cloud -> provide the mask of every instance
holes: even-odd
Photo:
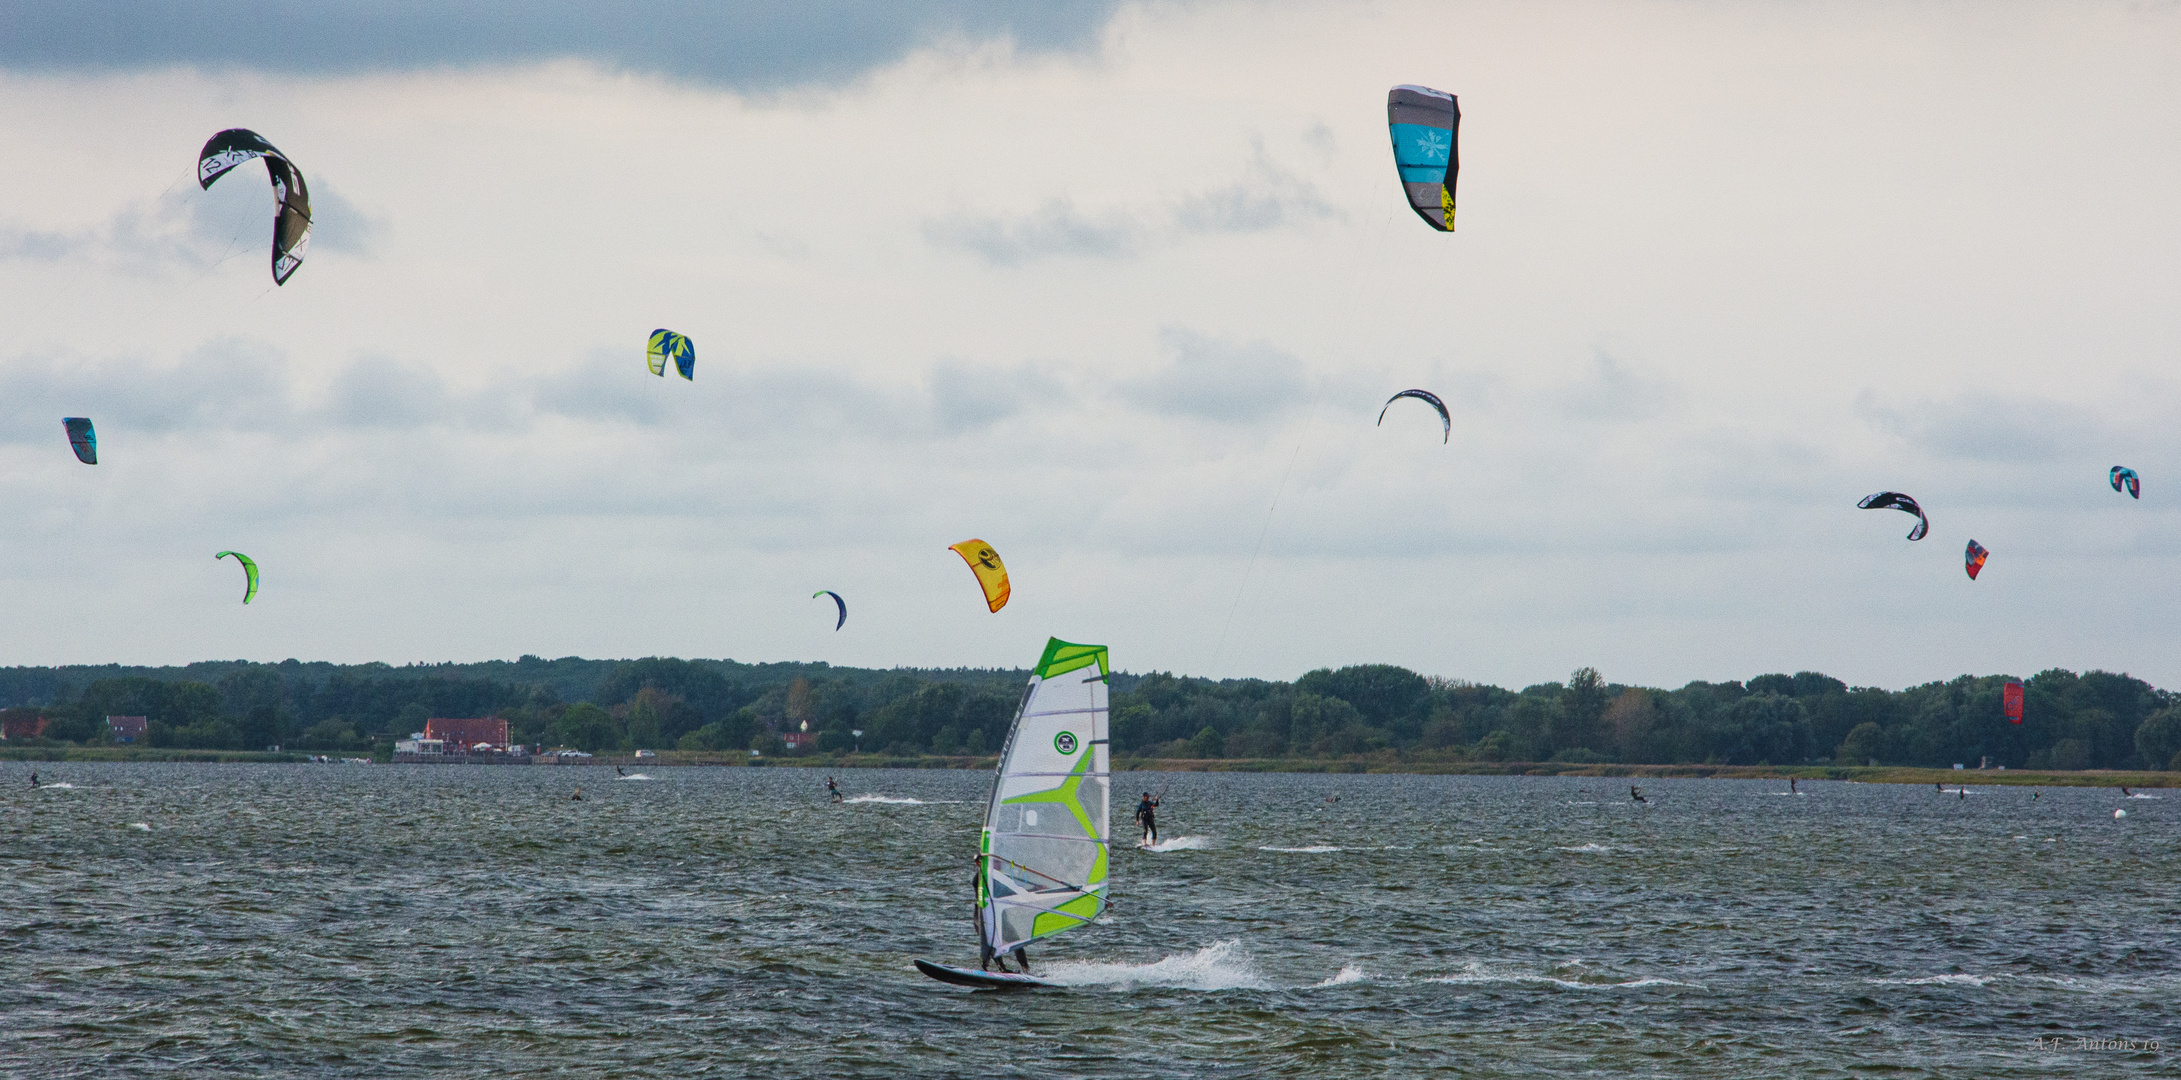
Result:
[[[1160,344],[1175,357],[1169,366],[1151,375],[1122,383],[1116,392],[1123,400],[1154,413],[1236,423],[1255,421],[1287,411],[1306,401],[1312,392],[1305,367],[1298,358],[1263,342],[1236,343],[1213,338],[1182,327],[1168,326],[1159,331]]]
[[[1665,411],[1678,395],[1678,388],[1668,380],[1646,374],[1599,350],[1594,356],[1592,371],[1588,377],[1561,391],[1558,403],[1565,414],[1578,419],[1627,422],[1651,419]]]
[[[1048,257],[1126,258],[1194,236],[1256,233],[1339,216],[1314,185],[1279,166],[1267,152],[1261,139],[1253,139],[1246,179],[1224,186],[1187,194],[1167,204],[1134,210],[1111,208],[1091,213],[1081,212],[1067,196],[1050,199],[1030,214],[1012,217],[961,212],[924,222],[924,239],[935,247],[965,251],[994,266],[1012,267]]]
[[[934,418],[942,430],[952,433],[987,427],[1035,407],[1053,408],[1066,404],[1073,396],[1066,386],[1046,372],[1032,365],[1004,368],[971,365],[954,361],[943,361],[934,367],[928,384]]]
[[[1902,406],[1883,404],[1874,392],[1866,390],[1856,398],[1854,412],[1873,428],[1943,458],[1990,462],[2035,463],[2056,460],[2069,447],[2095,439],[2099,425],[2094,415],[2080,407],[2038,398],[1969,394],[1943,401],[1925,400]]]
[[[994,266],[1014,266],[1040,258],[1056,256],[1110,258],[1134,255],[1146,242],[1147,227],[1132,215],[1110,211],[1090,218],[1078,213],[1070,199],[1055,197],[1030,214],[1011,219],[962,213],[925,222],[923,236],[933,246],[968,251]]]
[[[411,0],[349,0],[304,5],[263,0],[131,0],[93,5],[56,0],[9,4],[6,34],[0,34],[0,66],[37,71],[116,71],[183,66],[307,76],[527,63],[574,58],[616,69],[757,92],[849,78],[896,61],[917,48],[952,39],[1005,40],[1024,53],[1081,50],[1093,46],[1118,0],[1028,5],[999,0],[741,0],[666,0],[636,8],[578,0],[474,0],[440,3]]]
[[[246,168],[201,191],[192,183],[181,184],[158,197],[128,205],[97,224],[71,230],[43,230],[0,224],[0,259],[50,262],[97,260],[136,274],[156,274],[179,270],[202,270],[238,258],[255,256],[269,261],[274,204],[262,170]],[[369,256],[389,226],[385,218],[351,203],[330,186],[312,180],[313,229],[308,257],[329,252]]]

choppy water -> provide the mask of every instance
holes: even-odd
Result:
[[[911,960],[974,961],[968,906],[971,851],[989,775],[959,772],[843,772],[851,803],[828,805],[814,771],[651,768],[649,780],[617,781],[605,767],[40,765],[41,775],[73,786],[29,791],[26,765],[0,767],[8,907],[0,923],[0,1073],[29,1076],[1269,1076],[2078,1076],[2175,1075],[2181,1031],[2181,797],[2125,800],[2115,790],[1971,788],[1967,799],[1914,787],[1731,781],[1643,781],[1649,805],[1634,805],[1623,782],[1596,779],[1182,774],[1169,779],[1165,851],[1116,850],[1111,921],[1032,951],[1063,990],[977,995],[925,980]],[[2081,1038],[2160,1040],[2159,1050],[2077,1047]],[[1116,791],[1168,782],[1134,773]]]

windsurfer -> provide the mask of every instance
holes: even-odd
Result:
[[[1145,846],[1154,845],[1159,842],[1154,813],[1161,802],[1146,790],[1142,796],[1135,810],[1134,818],[1142,830]]]

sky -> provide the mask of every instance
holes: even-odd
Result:
[[[0,664],[162,663],[241,658],[387,662],[664,655],[885,666],[1027,666],[1050,637],[1107,644],[1121,669],[1288,679],[1322,666],[1387,662],[1442,677],[1521,687],[1593,665],[1611,682],[1666,686],[1808,669],[1887,688],[1970,674],[2101,668],[2181,687],[2181,304],[2181,8],[2170,4],[1006,3],[478,4],[24,3],[0,7],[0,137],[17,148],[0,249]],[[1391,162],[1383,100],[1401,82],[1460,95],[1459,232],[1438,234],[1407,209]],[[270,189],[254,164],[199,190],[194,156],[215,130],[261,132],[305,172],[317,221],[306,261],[284,287],[269,277]],[[1012,571],[1013,601],[993,615],[949,543],[990,542]],[[643,343],[660,326],[694,339],[696,380],[650,376]],[[1927,540],[1905,541],[1912,518],[1855,506],[1880,489],[1912,493],[1932,516]],[[84,414],[98,424],[100,464],[76,463],[58,420]],[[256,558],[264,586],[248,607],[224,549]],[[1385,399],[1416,386],[1447,400],[1451,437],[1427,407]],[[2115,463],[2143,475],[2140,502],[2106,485]],[[1976,582],[1961,567],[1970,538],[1993,553]]]

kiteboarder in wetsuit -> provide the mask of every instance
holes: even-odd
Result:
[[[1639,803],[1647,803],[1648,801],[1640,792],[1636,786],[1631,785],[1630,789],[1632,800]]]
[[[1143,831],[1145,846],[1154,845],[1159,842],[1155,819],[1155,813],[1160,801],[1146,791],[1142,795],[1133,816]]]
[[[830,801],[836,803],[844,802],[844,798],[838,787],[837,781],[834,777],[828,776],[826,782],[826,788],[829,793]]]
[[[40,781],[37,772],[33,771],[30,775],[30,785],[33,789],[40,787]]]

